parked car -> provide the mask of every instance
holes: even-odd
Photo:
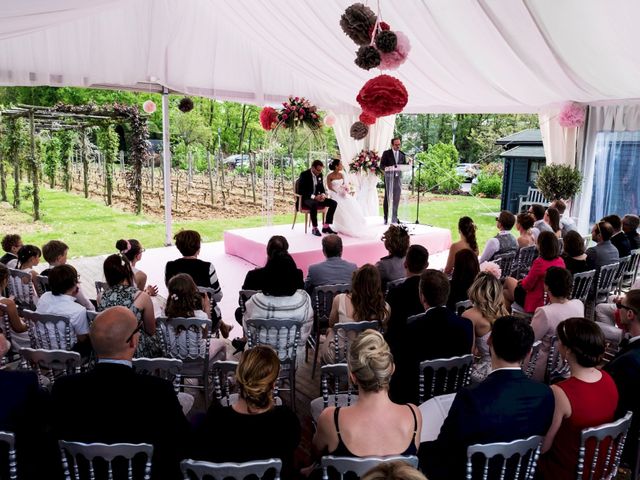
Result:
[[[249,154],[235,154],[227,157],[223,160],[224,164],[228,167],[234,168],[243,166],[244,165],[249,165]]]
[[[465,182],[470,182],[474,180],[477,176],[479,172],[480,168],[479,164],[469,163],[459,163],[455,169],[457,174],[463,177]]]

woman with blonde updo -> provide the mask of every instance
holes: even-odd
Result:
[[[472,307],[463,313],[461,317],[469,319],[473,323],[475,336],[475,354],[476,359],[472,367],[471,376],[472,380],[478,383],[484,380],[491,370],[491,358],[488,343],[493,323],[497,318],[507,315],[507,311],[504,306],[502,283],[492,274],[488,272],[480,272],[467,292],[472,303]]]
[[[419,471],[405,462],[403,461],[394,461],[392,462],[383,462],[378,465],[367,472],[361,477],[361,480],[427,480],[425,476]]]
[[[273,397],[275,385],[280,371],[280,362],[274,349],[266,345],[260,345],[244,352],[236,371],[236,382],[239,387],[239,397],[236,403],[227,407],[216,405],[211,406],[202,425],[196,433],[194,448],[194,458],[214,462],[243,462],[262,459],[279,458],[283,461],[283,478],[291,477],[294,451],[300,440],[301,431],[300,424],[294,412],[285,406],[275,406]]]
[[[388,345],[380,333],[373,330],[366,330],[355,339],[350,348],[348,360],[350,380],[358,386],[359,398],[357,404],[346,407],[328,407],[320,414],[317,431],[313,439],[313,445],[318,455],[328,454],[338,456],[360,457],[367,456],[406,455],[415,455],[419,446],[422,418],[418,408],[411,404],[400,405],[392,402],[388,394],[390,380],[395,368],[392,355]]]

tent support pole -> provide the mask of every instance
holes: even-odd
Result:
[[[171,181],[171,160],[169,122],[169,106],[168,89],[163,86],[162,97],[163,153],[163,171],[164,193],[165,230],[165,246],[170,246],[172,243],[172,204]]]

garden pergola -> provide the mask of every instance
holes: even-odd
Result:
[[[164,109],[169,91],[262,105],[278,103],[292,93],[312,99],[320,108],[350,115],[360,111],[355,98],[361,85],[373,75],[353,65],[355,46],[342,32],[337,22],[350,0],[283,0],[277,3],[254,0],[92,0],[5,0],[0,15],[0,85],[65,85],[165,92]],[[551,120],[561,102],[571,100],[603,109],[640,100],[640,50],[636,49],[640,1],[620,0],[614,3],[597,0],[461,0],[383,1],[369,5],[394,29],[405,32],[413,45],[408,61],[394,75],[404,82],[409,92],[408,113],[432,113],[517,112],[540,113],[547,158],[552,162],[576,162],[577,133],[559,131]],[[634,117],[636,113],[602,113],[605,125],[607,116]],[[636,128],[633,122],[616,122],[626,129]],[[580,209],[588,213],[588,200]],[[170,222],[170,209],[164,208]]]

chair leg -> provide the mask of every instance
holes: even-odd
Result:
[[[291,229],[293,230],[295,226],[297,218],[298,211],[297,208],[294,212],[294,217]]]
[[[308,225],[309,221],[309,214],[307,213],[305,213],[305,234],[307,234]]]
[[[291,407],[295,413],[297,411],[296,404],[296,394],[295,371],[295,365],[294,362],[291,366],[289,375],[290,391],[290,397]]]
[[[315,376],[316,367],[318,360],[319,353],[320,339],[320,329],[319,327],[316,331],[316,340],[314,352],[314,358],[312,368],[312,378],[316,377]]]

